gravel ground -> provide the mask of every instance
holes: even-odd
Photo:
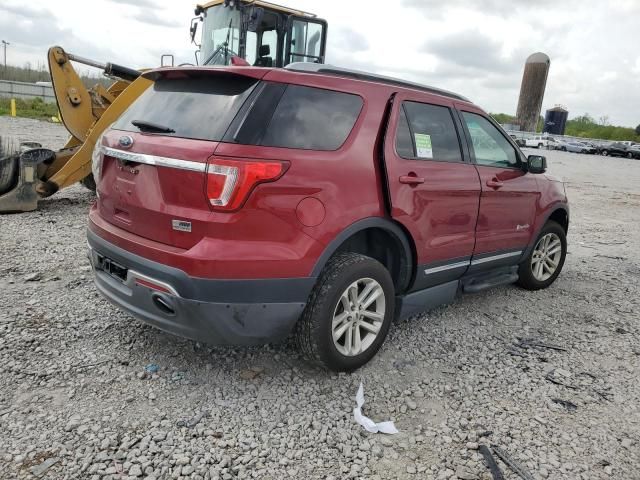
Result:
[[[265,478],[362,478],[491,479],[477,450],[478,444],[498,444],[536,479],[637,479],[640,471],[640,387],[639,258],[640,161],[548,152],[551,172],[567,179],[572,211],[567,264],[558,281],[546,291],[529,292],[510,286],[463,297],[454,304],[394,325],[382,350],[368,366],[352,374],[334,375],[306,366],[290,344],[248,349],[215,348],[170,336],[144,325],[113,308],[95,292],[85,254],[85,217],[93,196],[78,185],[42,202],[37,212],[0,217],[0,477],[69,479],[176,478],[206,479]],[[0,132],[41,139],[47,146],[60,146],[65,136],[61,126],[0,118]],[[376,421],[393,419],[401,433],[392,437],[367,433],[353,421],[354,394],[361,379],[365,388],[365,413]],[[502,463],[506,479],[519,478]],[[156,374],[144,371],[148,364],[158,364]]]

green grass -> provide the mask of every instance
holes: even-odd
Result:
[[[56,103],[47,103],[39,98],[29,99],[31,100],[16,99],[16,115],[19,117],[45,120],[49,120],[58,114],[58,111]],[[10,98],[0,98],[0,115],[10,115]]]

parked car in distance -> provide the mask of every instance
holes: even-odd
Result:
[[[576,141],[558,140],[555,149],[563,151],[571,152],[576,153],[586,153],[588,147]]]
[[[92,159],[98,197],[89,214],[87,237],[97,291],[121,309],[162,330],[210,344],[253,345],[282,340],[292,333],[299,348],[309,361],[335,371],[352,371],[369,361],[380,348],[395,317],[406,317],[454,300],[459,293],[471,293],[514,282],[532,291],[549,287],[561,272],[566,257],[569,210],[564,184],[546,173],[546,158],[537,155],[525,156],[501,127],[483,110],[458,94],[394,79],[305,62],[282,69],[246,67],[186,67],[152,70],[142,74],[155,82],[98,140]]]
[[[621,142],[614,142],[607,145],[604,145],[600,147],[599,153],[604,156],[615,156],[633,158],[633,152],[629,152],[629,147],[625,143]]]
[[[581,153],[585,153],[592,154],[597,153],[598,149],[595,145],[589,142],[581,141],[579,141],[575,142],[583,146],[583,152]]]
[[[548,145],[548,139],[546,136],[538,135],[537,135],[532,137],[528,138],[525,139],[525,144],[527,147],[540,148],[547,147]]]
[[[559,148],[559,141],[553,137],[547,137],[547,143],[546,148],[549,150],[558,150]]]
[[[640,144],[635,144],[628,148],[627,153],[627,157],[630,158],[640,159]]]

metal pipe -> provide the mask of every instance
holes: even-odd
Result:
[[[141,73],[137,70],[132,69],[120,65],[107,62],[108,63],[103,63],[72,54],[66,53],[69,60],[73,61],[101,69],[105,74],[114,76],[131,81],[135,80]]]
[[[79,56],[68,53],[67,52],[67,57],[71,60],[80,63],[98,68],[104,70],[107,68],[107,65],[96,61]]]

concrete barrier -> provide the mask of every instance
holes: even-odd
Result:
[[[43,85],[23,82],[0,80],[0,97],[11,98],[32,99],[37,97],[41,98],[46,102],[55,102],[55,97],[53,87],[49,85]]]

